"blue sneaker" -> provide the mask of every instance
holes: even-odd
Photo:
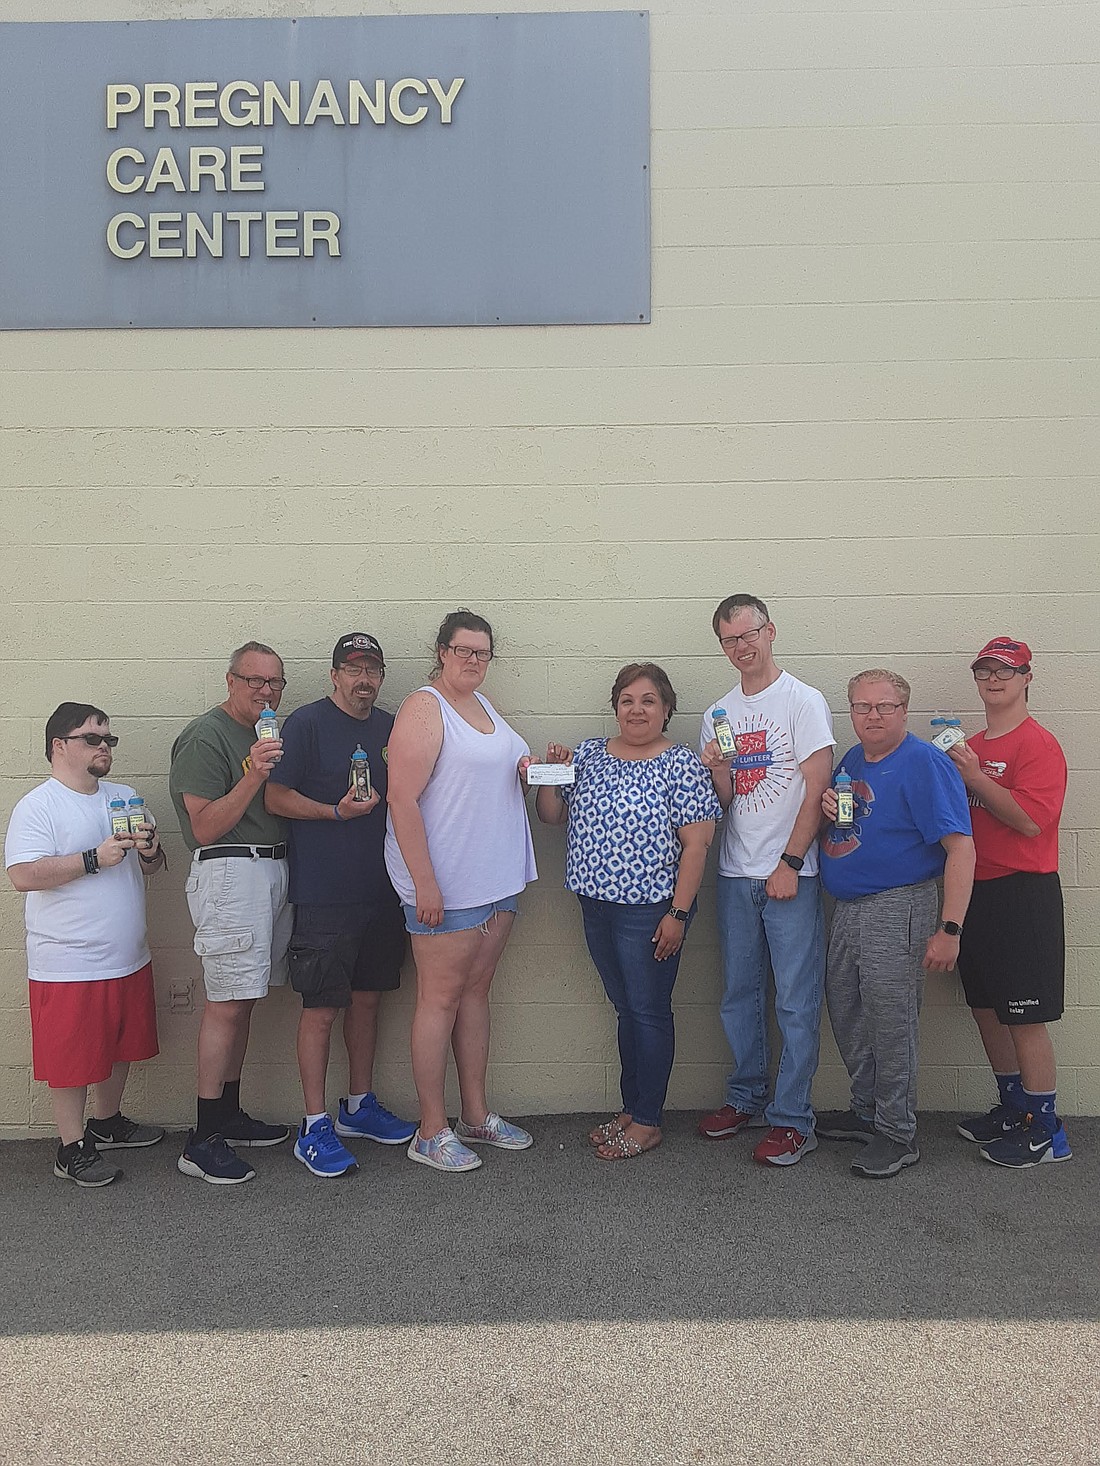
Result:
[[[957,1133],[965,1139],[981,1145],[987,1144],[1013,1134],[1026,1124],[1027,1116],[1025,1112],[997,1103],[987,1114],[968,1118],[957,1124]]]
[[[183,1174],[195,1177],[215,1185],[230,1185],[243,1183],[255,1178],[255,1170],[238,1157],[221,1135],[216,1134],[198,1142],[191,1129],[183,1151],[177,1162],[177,1168]]]
[[[331,1118],[325,1114],[306,1131],[304,1125],[299,1129],[294,1148],[294,1155],[316,1176],[328,1178],[340,1176],[356,1168],[358,1163],[337,1138]]]
[[[400,1119],[383,1106],[372,1092],[366,1095],[354,1114],[348,1111],[345,1099],[340,1100],[338,1115],[334,1128],[338,1136],[354,1138],[366,1138],[384,1145],[408,1144],[417,1131],[417,1124]]]
[[[1063,1123],[1059,1118],[1056,1130],[1052,1133],[1034,1121],[1018,1128],[1014,1132],[981,1147],[979,1154],[992,1163],[1011,1168],[1025,1168],[1044,1163],[1068,1160],[1072,1155]]]
[[[454,1133],[463,1143],[485,1144],[505,1149],[518,1150],[529,1148],[533,1143],[533,1137],[523,1129],[503,1119],[493,1112],[489,1112],[482,1124],[475,1126],[466,1125],[460,1118],[455,1124]]]

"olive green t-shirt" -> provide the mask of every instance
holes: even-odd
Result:
[[[254,728],[237,723],[220,707],[215,707],[190,722],[174,742],[171,753],[169,789],[180,823],[181,833],[189,850],[198,848],[183,799],[185,792],[211,801],[223,797],[241,780],[249,766],[250,750],[256,739]],[[218,844],[273,845],[285,840],[285,825],[281,819],[265,810],[262,785],[238,823],[219,838]]]

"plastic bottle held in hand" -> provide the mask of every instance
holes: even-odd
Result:
[[[854,822],[854,801],[851,778],[846,772],[842,771],[836,775],[835,790],[837,801],[837,811],[834,823],[838,829],[851,828]]]
[[[276,715],[269,705],[265,705],[260,717],[255,726],[256,735],[258,740],[278,740],[280,736],[279,725]]]
[[[952,715],[945,716],[938,714],[930,720],[933,730],[932,743],[946,753],[952,747],[961,742],[965,741],[966,736],[962,729],[960,719]]]
[[[130,833],[129,817],[125,800],[119,796],[110,800],[109,809],[112,835],[128,837]]]
[[[713,724],[714,736],[719,746],[720,752],[726,757],[732,757],[736,752],[736,738],[733,732],[726,709],[720,707],[715,707],[713,715]]]
[[[148,816],[143,797],[135,794],[128,802],[128,827],[131,835],[141,839],[144,848],[148,849],[152,843],[151,833],[140,827],[152,823]]]
[[[353,797],[354,802],[365,802],[369,800],[372,794],[368,754],[358,745],[351,758],[351,764],[349,778],[349,787],[354,790]]]

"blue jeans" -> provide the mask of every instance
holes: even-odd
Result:
[[[618,1016],[618,1043],[621,1066],[622,1109],[639,1124],[659,1127],[674,1057],[674,1026],[671,999],[680,961],[680,951],[658,963],[654,956],[653,935],[670,906],[667,900],[642,906],[604,901],[579,895],[586,941],[590,954]]]
[[[769,1125],[810,1134],[815,1126],[810,1092],[818,1061],[820,1020],[824,983],[824,928],[818,876],[798,878],[798,896],[781,902],[768,898],[764,879],[718,876],[718,918],[725,982],[720,1014],[735,1063],[727,1083],[726,1103],[751,1115],[763,1111]],[[772,1102],[768,1105],[769,1061],[766,1005],[769,960],[775,983],[775,1010],[782,1048]]]

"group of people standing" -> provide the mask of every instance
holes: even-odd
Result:
[[[666,736],[678,699],[665,671],[650,661],[623,666],[610,692],[617,733],[569,747],[551,742],[535,772],[530,749],[480,691],[496,651],[490,623],[465,609],[443,619],[430,678],[391,715],[378,705],[386,659],[374,635],[349,632],[333,648],[330,694],[289,714],[275,738],[261,725],[287,687],[282,660],[270,646],[250,641],[231,655],[225,701],[189,723],[173,745],[169,789],[192,860],[186,891],[207,993],[199,1031],[196,1121],[177,1164],[183,1174],[224,1185],[256,1175],[239,1151],[288,1141],[291,1129],[253,1118],[241,1105],[241,1081],[254,1003],[287,977],[303,1002],[296,1045],[305,1106],[293,1153],[317,1177],[339,1177],[357,1166],[349,1139],[405,1146],[411,1160],[447,1172],[478,1168],[477,1146],[526,1150],[532,1135],[489,1108],[490,985],[536,868],[525,796],[534,783],[537,818],[566,828],[566,887],[578,897],[588,951],[617,1015],[622,1107],[588,1137],[601,1161],[637,1158],[658,1146],[674,1052],[673,989],[714,833],[721,823],[716,900],[724,979],[720,1015],[735,1059],[722,1104],[698,1123],[711,1141],[764,1127],[752,1157],[779,1168],[797,1163],[824,1138],[862,1143],[851,1170],[867,1178],[892,1177],[918,1160],[915,1103],[919,1014],[925,972],[958,969],[1000,1092],[995,1108],[958,1126],[990,1162],[1025,1167],[1071,1155],[1057,1107],[1053,1050],[1045,1024],[1062,1015],[1064,946],[1056,841],[1067,774],[1058,742],[1027,713],[1032,654],[1023,642],[995,637],[971,664],[988,726],[945,752],[908,732],[909,683],[888,668],[860,671],[847,687],[856,742],[835,766],[832,717],[823,695],[778,667],[768,607],[754,595],[733,595],[715,609],[712,629],[739,682],[704,714],[697,750]],[[26,893],[34,1075],[50,1084],[60,1138],[54,1172],[84,1185],[107,1185],[118,1173],[100,1151],[155,1144],[164,1132],[128,1119],[120,1108],[129,1063],[157,1053],[142,878],[165,864],[153,821],[112,834],[108,801],[134,791],[107,782],[114,744],[106,714],[88,704],[62,703],[46,727],[51,778],[19,802],[7,833],[6,863],[13,885]],[[374,1092],[374,1065],[381,994],[397,987],[408,939],[418,982],[410,1046],[419,1122],[395,1116]],[[811,1103],[823,999],[852,1082],[850,1109],[816,1116]],[[332,1028],[342,1012],[349,1092],[330,1110],[327,1085]],[[772,1082],[766,1017],[770,972],[782,1052]],[[443,1090],[450,1053],[457,1068],[461,1114],[450,1124]],[[839,820],[836,781],[853,791],[853,817]],[[827,951],[821,885],[836,899]]]

